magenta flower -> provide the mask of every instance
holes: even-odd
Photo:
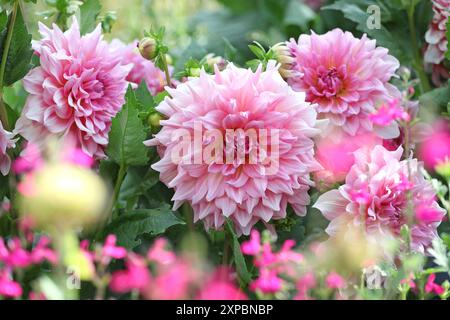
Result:
[[[261,250],[261,241],[259,232],[256,230],[252,230],[250,236],[250,240],[248,241],[244,241],[241,245],[241,252],[247,255],[257,255]]]
[[[345,282],[344,278],[337,273],[336,272],[332,272],[328,274],[325,280],[326,286],[331,289],[340,289],[345,287]]]
[[[115,271],[112,275],[111,280],[109,284],[110,289],[115,292],[120,293],[126,293],[135,290],[142,292],[151,282],[151,275],[144,260],[140,257],[136,255],[130,255],[126,261],[126,270]]]
[[[450,162],[450,124],[444,121],[442,122],[438,122],[433,124],[433,130],[421,144],[418,151],[418,155],[419,159],[423,160],[426,168],[430,170],[434,170],[438,165]]]
[[[444,293],[445,291],[445,290],[442,286],[437,284],[434,282],[436,277],[436,275],[434,274],[430,274],[427,280],[427,282],[425,286],[425,292],[428,293],[435,293],[436,295],[440,295]]]
[[[260,270],[259,277],[250,284],[250,289],[253,291],[260,291],[267,294],[276,293],[281,290],[282,284],[282,279],[278,277],[276,270],[271,270],[264,268]]]
[[[175,89],[168,89],[171,96],[161,103],[156,109],[168,118],[161,121],[162,129],[153,139],[145,142],[148,146],[157,145],[162,159],[151,167],[160,172],[160,180],[175,191],[173,198],[175,211],[185,201],[193,207],[195,221],[202,220],[207,228],[220,228],[227,217],[231,219],[238,233],[248,235],[253,225],[261,220],[267,223],[272,219],[284,219],[288,202],[298,215],[306,215],[306,206],[309,202],[308,190],[313,184],[309,177],[310,173],[320,168],[314,157],[312,136],[316,135],[316,113],[304,99],[304,93],[295,92],[283,81],[272,62],[264,73],[260,68],[255,72],[230,65],[223,71],[216,70],[215,76],[202,71],[199,78],[192,78]]]
[[[297,295],[293,298],[296,300],[310,300],[311,298],[309,295],[309,291],[315,287],[316,285],[316,281],[314,273],[310,272],[307,273],[298,279],[297,284]]]
[[[153,262],[156,262],[162,265],[169,265],[175,262],[177,258],[176,257],[175,253],[166,249],[167,244],[167,240],[163,238],[157,238],[151,248],[149,250],[147,254],[147,259]]]
[[[224,281],[211,281],[204,286],[201,290],[199,294],[196,299],[199,300],[248,300],[247,296],[237,287],[232,283]]]
[[[9,274],[5,271],[0,271],[0,296],[3,296],[9,298],[17,298],[21,296],[23,291],[19,283],[16,282],[11,279]]]
[[[127,256],[127,252],[125,248],[124,247],[116,246],[116,241],[117,239],[115,235],[111,234],[109,235],[108,235],[102,248],[102,256],[106,258],[121,259],[125,258]]]
[[[292,69],[295,75],[287,80],[294,90],[307,92],[306,101],[317,104],[318,117],[329,119],[331,123],[331,129],[335,128],[353,136],[361,133],[370,132],[374,129],[384,138],[391,138],[398,136],[398,128],[395,122],[389,126],[380,128],[374,127],[368,116],[376,111],[378,106],[399,96],[398,90],[388,82],[394,75],[396,70],[399,66],[398,60],[389,54],[387,49],[376,46],[375,40],[369,40],[365,35],[360,39],[356,38],[349,32],[344,32],[339,29],[335,29],[322,35],[318,35],[313,32],[311,35],[301,35],[297,43],[293,38],[287,44],[295,60]]]
[[[345,229],[349,225],[363,225],[368,236],[399,235],[401,226],[407,222],[409,208],[421,208],[426,207],[437,211],[441,215],[438,220],[427,223],[419,222],[413,225],[411,229],[413,249],[423,253],[437,235],[436,229],[445,214],[444,210],[434,201],[435,191],[430,182],[426,180],[421,172],[421,166],[416,159],[400,160],[403,152],[402,147],[393,152],[387,151],[383,146],[376,146],[372,149],[362,148],[355,152],[355,163],[347,175],[345,184],[337,189],[322,194],[314,205],[330,222],[326,232],[332,236]],[[360,190],[366,190],[368,196],[362,202],[351,194]],[[408,206],[407,192],[411,192],[412,205]],[[410,172],[409,181],[404,181]]]
[[[125,79],[131,67],[122,65],[117,55],[113,53],[110,47],[102,38],[100,25],[91,33],[81,36],[77,20],[74,18],[71,26],[64,34],[55,24],[51,30],[43,24],[38,24],[42,39],[33,43],[33,47],[40,59],[40,66],[30,71],[24,79],[24,88],[29,94],[23,112],[16,125],[16,131],[33,143],[42,143],[47,136],[52,135],[63,137],[69,136],[74,138],[86,154],[99,158],[104,157],[104,149],[108,142],[108,133],[110,129],[112,119],[122,107],[128,83]]]
[[[386,104],[381,105],[377,111],[369,116],[370,120],[375,124],[379,126],[387,126],[391,125],[395,121],[401,120],[404,121],[410,121],[410,116],[400,105],[400,101],[397,99],[393,99],[395,100],[390,101]]]
[[[450,7],[450,0],[432,0],[434,16],[429,28],[425,35],[425,39],[428,44],[427,48],[424,55],[424,59],[425,63],[427,63],[439,65],[444,59],[447,48],[446,26],[450,13],[449,9]]]
[[[13,139],[14,135],[13,133],[9,132],[4,129],[2,124],[0,120],[0,173],[5,176],[9,173],[10,168],[11,164],[11,160],[8,154],[7,153],[7,149],[16,147],[15,146],[15,142],[17,140]]]
[[[149,90],[153,96],[164,90],[166,83],[165,75],[160,69],[156,67],[152,61],[143,58],[135,44],[129,44],[127,45],[116,39],[112,41],[111,45],[114,49],[115,54],[119,56],[123,65],[132,65],[132,68],[127,75],[126,80],[132,83],[136,88],[144,80]]]

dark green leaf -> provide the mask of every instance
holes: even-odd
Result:
[[[229,220],[225,222],[227,230],[232,238],[232,245],[234,260],[237,272],[243,284],[246,285],[251,282],[251,275],[247,268],[246,262],[241,250],[240,244],[231,224]]]
[[[111,222],[111,224],[106,227],[105,234],[114,233],[117,237],[118,244],[130,249],[134,248],[142,242],[138,239],[138,236],[145,234],[157,235],[163,233],[168,228],[174,225],[184,224],[184,221],[179,218],[173,213],[168,205],[166,204],[156,209],[143,209],[127,212]]]
[[[25,76],[31,68],[32,66],[30,62],[33,52],[31,46],[31,36],[28,32],[21,13],[21,10],[18,10],[13,28],[13,32],[9,49],[6,62],[4,78],[4,85],[9,86]],[[0,15],[0,58],[4,55],[5,43],[7,36],[7,30],[10,25],[12,14],[9,15],[7,24],[5,19],[6,15],[3,11]]]
[[[297,0],[291,0],[288,5],[286,9],[284,19],[283,21],[285,25],[293,25],[302,27],[303,29],[307,29],[310,22],[315,19],[316,15],[314,11],[310,7],[303,3]]]
[[[147,154],[148,148],[144,146],[143,142],[146,138],[143,125],[138,116],[138,102],[134,92],[130,87],[127,92],[126,97],[126,102],[122,109],[113,120],[111,130],[109,136],[109,144],[106,152],[109,157],[118,164],[127,166],[130,165],[143,165],[147,163],[148,159]]]
[[[97,24],[97,18],[100,12],[101,8],[99,0],[85,0],[80,8],[80,30],[81,34],[85,34],[90,32],[94,30]]]

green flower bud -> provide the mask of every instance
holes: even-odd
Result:
[[[157,50],[157,45],[156,40],[150,37],[145,37],[140,41],[138,45],[139,51],[142,56],[143,57],[148,60],[152,60],[155,59],[158,53]]]

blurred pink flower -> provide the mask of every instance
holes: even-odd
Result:
[[[421,143],[419,147],[418,154],[419,159],[424,161],[425,167],[430,170],[434,170],[437,165],[450,161],[450,127],[449,123],[445,121],[441,121],[433,124],[433,127],[432,131],[426,139]]]
[[[233,283],[222,281],[213,281],[206,284],[201,290],[199,294],[196,299],[199,300],[248,300],[247,296],[237,287]]]
[[[17,298],[21,296],[23,291],[19,283],[14,281],[11,279],[9,273],[4,270],[0,270],[0,296],[3,296],[9,298]]]
[[[33,143],[42,143],[48,135],[55,135],[61,137],[69,136],[74,138],[85,153],[96,158],[104,158],[104,149],[108,142],[108,133],[110,129],[112,119],[122,107],[128,83],[125,79],[131,67],[121,65],[118,56],[112,52],[110,47],[102,38],[100,25],[91,33],[81,36],[77,20],[73,18],[71,27],[64,33],[54,24],[51,30],[43,24],[39,23],[39,31],[42,36],[42,40],[33,42],[33,47],[40,59],[40,66],[31,70],[24,79],[24,88],[29,94],[22,114],[16,124],[16,131]]]
[[[141,292],[147,288],[151,281],[151,275],[145,263],[145,260],[138,256],[130,254],[126,262],[126,269],[124,270],[117,271],[113,273],[110,281],[109,286],[111,290],[117,293],[127,293],[136,290]]]
[[[332,236],[343,230],[350,224],[364,225],[367,235],[399,235],[401,226],[407,222],[408,199],[404,180],[410,172],[408,188],[412,195],[412,209],[425,205],[440,212],[440,220],[429,223],[418,223],[411,227],[413,249],[423,253],[425,249],[437,235],[437,227],[445,214],[444,210],[433,200],[436,193],[430,182],[425,179],[421,171],[421,167],[416,159],[400,160],[403,153],[402,147],[392,153],[381,146],[376,146],[372,149],[368,148],[362,148],[355,152],[355,163],[347,175],[345,184],[337,189],[322,194],[314,205],[330,222],[326,232]],[[371,201],[362,203],[351,197],[352,191],[367,188]]]
[[[256,230],[252,230],[250,236],[250,240],[248,241],[244,241],[241,245],[241,250],[244,254],[249,255],[256,255],[260,252],[262,248],[261,245],[261,241],[259,232]]]
[[[266,268],[262,268],[257,279],[250,284],[250,288],[253,292],[258,290],[262,292],[267,294],[271,293],[275,293],[281,290],[282,284],[282,279],[278,277],[276,270],[271,270]]]
[[[424,55],[424,62],[427,63],[439,65],[444,59],[445,54],[447,50],[446,26],[448,19],[450,16],[450,0],[432,0],[434,16],[429,28],[425,35],[425,39],[428,45]]]
[[[111,234],[109,235],[108,235],[102,248],[102,256],[108,258],[118,259],[122,259],[126,257],[127,256],[127,252],[125,248],[124,247],[116,246],[116,241],[117,239],[115,235]]]
[[[344,278],[335,272],[332,272],[328,274],[325,280],[326,284],[327,287],[331,289],[340,289],[345,287],[345,282]]]
[[[49,247],[51,242],[49,238],[42,236],[39,240],[36,246],[32,249],[31,254],[31,260],[34,264],[38,264],[44,261],[47,261],[53,264],[55,264],[58,262],[58,258],[57,254],[54,250]]]
[[[165,265],[171,264],[175,262],[177,258],[174,252],[170,251],[166,249],[167,244],[167,240],[163,238],[157,238],[151,248],[149,250],[147,254],[147,259],[153,262],[156,262],[160,264]]]
[[[307,273],[298,279],[297,284],[297,295],[293,298],[296,300],[308,300],[312,299],[309,296],[308,291],[312,289],[316,286],[316,280],[314,274],[311,272]]]
[[[113,50],[121,59],[123,65],[128,65],[132,64],[133,66],[126,78],[126,80],[132,83],[136,88],[144,80],[148,89],[153,96],[164,90],[164,86],[166,85],[165,76],[161,70],[155,66],[153,62],[142,57],[136,45],[138,42],[127,45],[116,39],[111,42]]]
[[[376,112],[369,115],[370,120],[375,124],[379,126],[387,126],[391,125],[395,121],[400,120],[405,121],[409,121],[410,117],[408,113],[400,106],[400,101],[397,99],[393,99],[395,100],[390,101],[386,104],[381,105]]]
[[[436,277],[436,275],[434,274],[430,274],[427,280],[425,287],[425,292],[428,293],[433,293],[433,291],[436,295],[440,295],[444,293],[445,291],[445,289],[441,286],[437,284],[434,282]]]
[[[14,138],[14,134],[4,129],[2,124],[0,120],[0,173],[5,176],[9,173],[10,168],[11,164],[11,160],[8,154],[7,153],[7,149],[16,147],[15,146],[15,144],[16,140],[12,138]]]
[[[158,300],[172,300],[187,299],[190,293],[189,290],[192,284],[195,283],[198,278],[198,273],[189,263],[179,260],[170,265],[159,268],[153,283],[152,287],[147,290],[146,295],[148,298]]]
[[[22,246],[21,242],[19,238],[15,237],[8,241],[8,246],[6,246],[4,240],[0,237],[0,262],[2,262],[7,266],[13,268],[23,268],[27,267],[33,263],[31,254],[26,250]]]
[[[382,139],[373,134],[368,133],[355,136],[344,134],[337,136],[330,136],[322,137],[316,140],[316,150],[317,154],[316,158],[323,168],[323,169],[314,173],[315,179],[319,188],[323,183],[327,188],[327,186],[344,181],[348,172],[354,163],[354,152],[358,149],[364,146],[374,146],[382,143]]]
[[[376,41],[368,39],[365,34],[361,39],[356,38],[349,32],[344,32],[340,29],[335,29],[319,36],[313,32],[309,35],[303,34],[299,38],[297,43],[293,38],[287,44],[295,60],[291,71],[296,75],[287,80],[294,90],[303,91],[307,94],[306,101],[317,104],[316,108],[320,118],[330,119],[331,128],[354,136],[374,130],[383,138],[392,138],[398,136],[398,127],[395,122],[383,127],[374,126],[370,120],[369,115],[375,112],[378,106],[399,96],[399,91],[388,81],[394,76],[399,64],[398,60],[389,54],[387,49],[380,47],[376,47]]]
[[[15,173],[20,174],[32,171],[41,168],[44,164],[44,160],[42,157],[40,148],[36,144],[28,142],[18,158],[14,160],[12,168]]]
[[[298,215],[304,216],[309,199],[308,190],[313,184],[309,177],[310,173],[321,168],[314,159],[313,142],[311,138],[320,131],[316,128],[316,112],[304,99],[304,94],[292,91],[278,73],[274,64],[270,63],[264,73],[260,68],[255,72],[230,65],[223,71],[216,70],[215,76],[202,71],[199,78],[192,78],[175,89],[168,89],[170,95],[156,109],[168,118],[161,121],[162,129],[153,139],[145,142],[148,146],[157,146],[162,159],[151,167],[160,173],[160,180],[175,191],[173,198],[175,211],[186,200],[193,208],[195,221],[203,220],[206,228],[220,228],[227,217],[233,222],[237,232],[248,235],[253,225],[261,220],[265,222],[285,217],[288,202]],[[213,141],[224,147],[212,161],[195,161],[198,154],[202,155],[204,146],[211,145]],[[269,145],[265,150],[259,145],[250,143],[243,131],[260,132],[265,129],[269,139],[263,143],[260,136],[260,143]],[[188,147],[183,150],[182,161],[173,161],[174,153],[179,151],[182,144],[186,145],[187,138]],[[235,154],[235,149],[243,149],[245,161]],[[221,134],[222,141],[210,137],[211,132]],[[258,148],[260,157],[256,159],[252,156]],[[195,135],[199,135],[202,141],[196,142]],[[205,136],[197,132],[206,130]],[[180,143],[180,132],[184,138]],[[234,135],[225,134],[227,130]]]

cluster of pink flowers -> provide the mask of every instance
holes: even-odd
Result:
[[[173,252],[167,249],[167,241],[161,237],[154,242],[153,246],[149,249],[145,258],[132,253],[126,253],[125,270],[117,271],[112,274],[109,286],[112,291],[118,293],[125,293],[136,291],[140,293],[146,299],[166,300],[187,299],[202,299],[206,300],[217,299],[223,299],[242,300],[247,298],[245,294],[233,283],[229,269],[219,267],[214,273],[205,275],[205,270],[201,271],[201,266],[197,265],[186,257],[178,256]],[[149,265],[153,266],[150,272]]]
[[[223,71],[216,70],[215,75],[209,75],[202,71],[199,78],[192,78],[175,89],[168,89],[171,96],[161,103],[156,109],[168,118],[161,121],[162,129],[152,140],[145,142],[150,146],[157,146],[162,159],[151,167],[160,173],[160,180],[174,190],[174,211],[186,200],[193,207],[195,221],[203,220],[206,228],[220,228],[227,217],[232,220],[238,233],[248,234],[254,224],[261,220],[267,222],[272,219],[285,219],[288,202],[298,215],[305,215],[309,201],[308,190],[313,184],[309,177],[310,173],[321,168],[314,158],[314,144],[311,138],[320,132],[316,127],[316,112],[305,100],[303,93],[293,91],[279,75],[274,64],[270,63],[265,72],[260,68],[255,72],[230,65]],[[194,162],[197,156],[204,153],[204,146],[218,144],[220,148],[224,142],[223,154],[216,154],[212,161]],[[266,130],[268,138],[264,141],[260,135],[256,143],[251,143],[245,133],[249,129],[257,133]],[[193,137],[183,149],[182,161],[174,161],[174,153],[178,152],[186,137]],[[250,160],[255,149],[259,154],[258,159]],[[245,157],[239,159],[239,149],[244,149]],[[211,137],[210,133],[219,133],[222,143],[216,136]],[[202,141],[195,141],[196,134],[201,136]],[[230,139],[227,133],[231,130],[233,135]],[[261,161],[261,154],[266,161]]]
[[[160,69],[156,67],[154,63],[142,57],[134,43],[126,44],[117,39],[112,41],[111,45],[115,54],[121,59],[123,65],[134,65],[126,77],[126,80],[136,87],[143,81],[145,82],[150,93],[154,95],[164,90],[166,83],[165,75]]]
[[[0,296],[8,298],[17,298],[23,295],[23,290],[20,283],[16,282],[13,278],[14,271],[20,269],[24,269],[34,265],[38,265],[46,261],[52,264],[56,264],[58,260],[57,254],[50,247],[50,242],[49,238],[42,236],[37,240],[37,244],[30,249],[27,249],[24,245],[29,245],[35,241],[34,237],[30,234],[28,234],[27,239],[23,240],[17,237],[12,238],[5,242],[4,238],[0,238]]]
[[[249,255],[254,257],[253,264],[258,270],[258,276],[250,285],[250,290],[264,294],[275,294],[288,291],[290,290],[290,283],[296,283],[296,294],[293,299],[302,300],[306,300],[310,298],[309,291],[318,287],[319,283],[315,274],[310,269],[304,255],[293,250],[295,243],[293,240],[286,240],[278,252],[274,252],[270,242],[261,242],[261,234],[255,229],[251,231],[250,240],[242,242],[241,250],[244,254]],[[325,287],[332,290],[345,288],[346,282],[342,276],[332,270],[325,276],[324,283]]]
[[[421,166],[416,159],[400,160],[404,150],[400,147],[395,151],[389,151],[379,145],[372,148],[362,148],[355,152],[355,162],[346,178],[345,184],[320,196],[315,205],[330,222],[327,232],[332,236],[345,231],[347,224],[363,225],[368,235],[399,235],[401,226],[408,222],[408,211],[416,211],[409,213],[418,217],[411,229],[412,241],[412,249],[423,253],[426,249],[437,236],[437,228],[445,214],[445,210],[441,208],[435,200],[436,193],[430,182],[425,179],[421,171]],[[431,220],[427,218],[418,220],[422,217],[430,217],[430,214],[424,214],[423,210],[430,210],[434,213]],[[412,202],[410,207],[408,193]]]
[[[4,129],[1,120],[0,122],[0,173],[5,176],[9,173],[10,166],[11,164],[11,160],[8,154],[7,155],[7,150],[10,148],[14,148],[15,146],[14,134]]]
[[[424,141],[420,145],[418,152],[419,159],[423,160],[426,168],[430,170],[434,170],[437,166],[445,164],[450,162],[450,124],[444,120],[433,124],[433,129]]]
[[[379,126],[387,126],[391,125],[395,121],[410,121],[410,116],[407,111],[404,110],[400,105],[400,100],[396,99],[390,101],[386,104],[381,105],[375,113],[369,115],[370,120],[375,124]]]
[[[369,40],[365,35],[360,39],[356,38],[349,32],[344,32],[338,28],[321,35],[314,34],[308,35],[301,35],[297,42],[293,39],[287,43],[295,60],[291,70],[295,74],[287,80],[294,90],[306,92],[306,100],[316,104],[319,117],[329,119],[331,124],[331,128],[353,135],[375,131],[385,138],[392,138],[398,136],[398,128],[395,122],[387,126],[379,128],[370,121],[370,114],[374,113],[379,105],[398,97],[400,92],[388,82],[394,76],[399,64],[398,60],[389,54],[387,49],[376,46],[375,40]]]
[[[115,54],[109,44],[102,40],[101,29],[100,25],[91,33],[81,36],[78,21],[74,18],[71,26],[64,34],[55,24],[51,30],[43,24],[38,24],[42,39],[33,43],[33,47],[40,60],[40,66],[31,70],[23,81],[25,90],[29,93],[23,112],[16,124],[16,131],[28,140],[34,143],[42,143],[46,137],[52,135],[65,137],[70,136],[74,138],[85,153],[98,158],[104,157],[104,148],[108,143],[108,133],[110,129],[112,119],[122,107],[128,83],[126,79],[132,65],[125,66],[121,64],[120,57]]]

